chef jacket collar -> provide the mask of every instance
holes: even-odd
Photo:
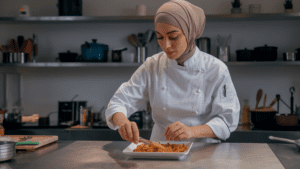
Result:
[[[175,67],[179,69],[190,71],[198,71],[205,72],[204,59],[204,53],[200,51],[198,47],[196,45],[196,49],[194,55],[184,62],[184,66],[178,65],[178,64],[176,60],[172,60],[167,58],[169,62],[169,66],[171,66]]]

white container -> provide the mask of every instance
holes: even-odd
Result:
[[[261,5],[259,4],[250,4],[249,7],[249,13],[261,13]]]
[[[29,17],[30,15],[30,9],[28,5],[22,5],[19,10],[19,17]],[[24,12],[20,9],[22,8],[24,11]]]
[[[133,53],[129,53],[125,55],[126,56],[122,58],[123,62],[128,63],[133,63],[134,62],[135,54]]]
[[[146,5],[142,4],[141,5],[137,5],[137,15],[140,16],[146,16]]]

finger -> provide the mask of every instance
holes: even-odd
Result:
[[[178,125],[176,126],[175,126],[169,130],[169,132],[167,134],[166,138],[170,139],[170,138],[175,136],[176,135],[176,131],[180,130],[182,127],[183,126]]]
[[[174,137],[174,141],[178,141],[182,139],[185,139],[184,133],[183,133],[179,135],[175,138]]]
[[[139,131],[136,123],[133,123],[133,125],[131,125],[133,133],[133,142],[136,144],[138,144],[139,140]]]
[[[169,129],[178,124],[178,120],[177,122],[175,122],[170,125],[166,128],[164,136],[165,135],[166,136],[169,131]]]
[[[169,138],[170,140],[174,140],[175,138],[183,133],[185,133],[185,130],[181,128],[179,129],[172,134]]]
[[[168,126],[165,132],[165,136],[169,135],[169,134],[173,132],[170,130],[179,124],[175,122],[175,123],[172,124]]]
[[[131,124],[129,123],[127,123],[125,127],[126,127],[126,131],[128,138],[127,136],[128,141],[132,142],[133,135],[131,127]]]
[[[122,138],[122,139],[127,140],[126,135],[128,134],[126,134],[124,129],[126,129],[124,127],[120,127],[118,131],[120,135]]]

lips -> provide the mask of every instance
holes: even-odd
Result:
[[[174,51],[172,52],[167,52],[167,54],[171,54],[175,52]]]

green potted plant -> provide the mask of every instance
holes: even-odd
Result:
[[[293,7],[292,0],[285,0],[286,3],[284,4],[285,12],[288,13],[292,13],[293,11]]]
[[[240,0],[234,0],[234,2],[232,2],[232,6],[233,8],[231,10],[231,14],[237,14],[242,13],[242,9],[240,7],[241,5]]]

